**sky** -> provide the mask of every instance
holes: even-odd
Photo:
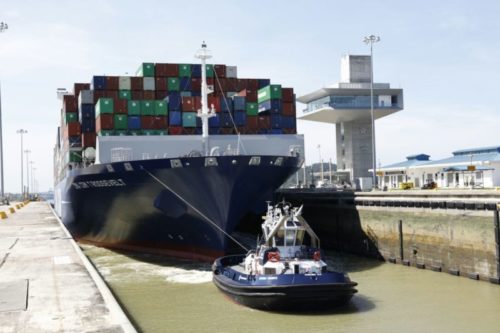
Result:
[[[374,81],[390,83],[393,88],[404,88],[404,110],[376,121],[377,164],[385,165],[405,160],[406,156],[419,153],[429,154],[434,159],[444,158],[459,149],[500,145],[500,106],[496,100],[500,93],[498,82],[500,75],[500,0],[460,1],[399,1],[395,0],[363,1],[307,0],[199,1],[133,1],[121,0],[52,1],[0,0],[0,20],[10,27],[0,35],[0,72],[3,136],[5,192],[21,192],[21,152],[19,128],[29,131],[23,137],[24,148],[29,150],[39,191],[53,188],[53,152],[60,115],[61,103],[56,96],[56,88],[71,88],[74,82],[89,82],[93,75],[116,75],[133,74],[141,62],[195,62],[194,55],[204,39],[213,54],[213,62],[238,66],[238,77],[268,77],[275,83],[292,87],[299,96],[340,81],[340,57],[345,54],[369,54],[369,47],[363,43],[363,37],[372,34],[380,36],[381,41],[374,46]],[[322,159],[335,161],[335,125],[299,120],[297,124],[299,134],[305,134],[306,164],[318,162],[320,143]],[[306,106],[299,103],[296,108],[301,111]],[[24,169],[26,183],[26,161]]]

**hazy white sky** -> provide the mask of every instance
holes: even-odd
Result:
[[[58,87],[71,88],[74,82],[89,82],[92,75],[134,73],[140,62],[196,62],[193,56],[204,39],[214,55],[213,62],[238,66],[238,77],[269,77],[275,83],[294,87],[298,96],[339,81],[340,57],[344,54],[369,54],[369,49],[361,40],[368,34],[379,35],[382,40],[374,48],[374,76],[376,82],[388,82],[404,89],[405,110],[377,122],[377,158],[383,165],[404,160],[407,155],[426,152],[434,159],[445,157],[455,150],[463,148],[500,145],[500,120],[498,79],[500,75],[500,2],[496,0],[472,1],[400,1],[396,0],[364,1],[288,1],[284,0],[266,1],[115,1],[111,0],[69,1],[40,1],[0,0],[0,21],[9,23],[9,29],[0,36],[0,77],[2,92],[5,186],[7,192],[20,192],[20,138],[17,129],[26,129],[25,148],[31,150],[40,191],[53,187],[53,170],[52,157],[61,106],[55,95]],[[335,162],[334,126],[298,120],[298,132],[305,134],[307,163],[318,162],[317,144],[321,143],[321,154],[324,159],[332,158]]]

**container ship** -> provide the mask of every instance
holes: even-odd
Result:
[[[204,43],[196,55],[200,64],[142,63],[135,76],[93,76],[90,83],[75,83],[72,93],[62,89],[58,94],[62,102],[61,119],[54,151],[54,208],[74,238],[80,241],[107,247],[163,254],[198,260],[211,260],[224,254],[239,241],[230,236],[245,214],[263,212],[274,191],[302,166],[304,159],[304,137],[296,133],[295,96],[292,88],[285,88],[266,79],[238,78],[236,66],[206,64],[211,55]]]

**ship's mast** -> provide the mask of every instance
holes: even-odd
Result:
[[[209,146],[208,142],[209,132],[208,119],[215,116],[215,111],[213,105],[208,108],[208,89],[206,79],[206,60],[212,57],[209,51],[208,52],[207,47],[204,41],[201,48],[196,55],[197,58],[201,59],[201,74],[202,78],[201,87],[201,109],[198,110],[197,116],[201,118],[202,122],[202,138],[205,152],[205,156],[209,156]]]

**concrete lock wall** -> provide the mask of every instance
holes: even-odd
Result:
[[[355,240],[367,243],[366,237],[373,245],[384,259],[408,260],[409,264],[437,268],[447,271],[458,271],[461,275],[478,274],[483,280],[497,275],[495,231],[492,211],[460,211],[438,210],[407,209],[368,207],[357,207],[356,211],[359,218],[361,230],[358,230],[358,234],[350,234]],[[401,258],[399,224],[402,220],[403,258]],[[365,237],[365,240],[360,240],[359,237]]]

